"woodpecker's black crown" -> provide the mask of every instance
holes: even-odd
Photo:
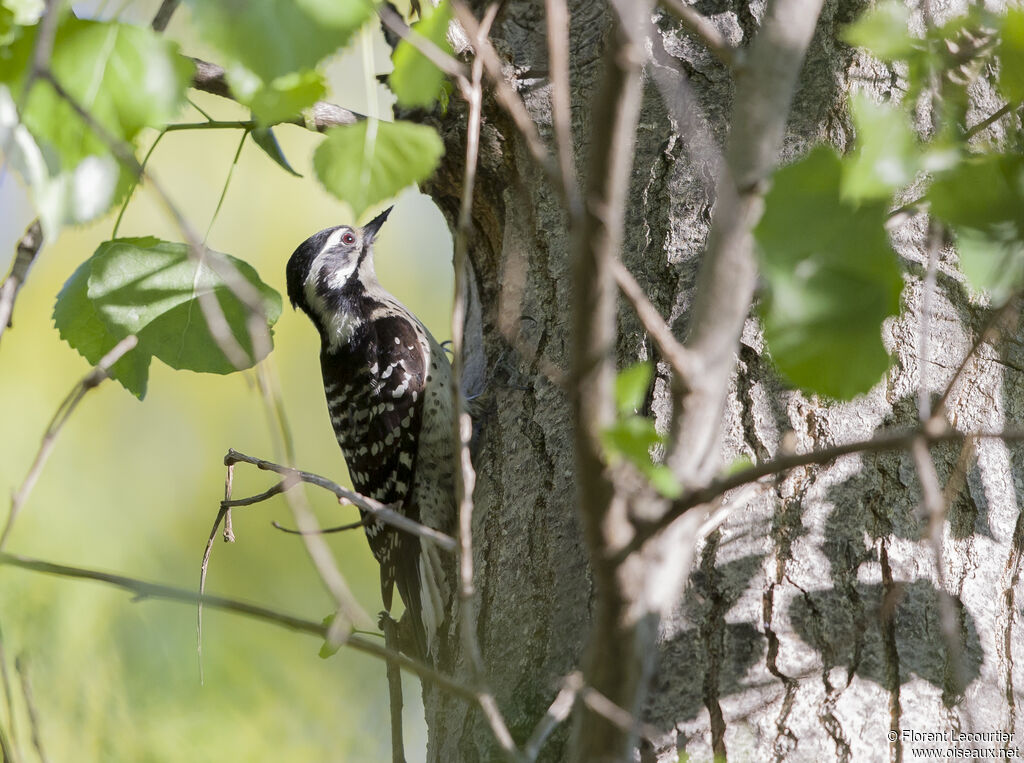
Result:
[[[347,226],[336,226],[319,231],[299,245],[288,260],[286,271],[288,295],[293,308],[301,308],[313,318],[313,307],[310,303],[308,292],[311,278],[315,278],[316,289],[323,297],[328,292],[342,290],[351,277],[358,274],[360,266],[367,257],[372,258],[372,245],[381,227],[388,217],[393,207],[389,207],[360,229]]]

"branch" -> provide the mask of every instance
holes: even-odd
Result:
[[[151,28],[157,32],[163,32],[169,23],[181,0],[163,0],[151,23]]]
[[[44,434],[39,449],[26,477],[17,491],[12,495],[10,511],[2,532],[0,532],[0,549],[4,548],[20,510],[32,491],[46,463],[56,444],[57,438],[72,414],[86,394],[108,377],[110,368],[128,352],[137,345],[137,336],[131,335],[122,340],[103,357],[96,366],[75,385],[59,406]]]
[[[710,480],[719,469],[721,424],[728,385],[742,328],[749,314],[756,283],[752,230],[760,216],[765,182],[777,165],[799,73],[822,6],[822,0],[775,0],[769,3],[762,25],[751,46],[748,66],[738,78],[726,152],[726,167],[717,179],[715,208],[705,254],[698,277],[687,348],[699,358],[701,373],[682,400],[682,411],[676,423],[669,463],[683,484],[699,484]]]
[[[190,604],[202,603],[206,606],[231,612],[323,639],[328,637],[328,628],[320,623],[227,597],[204,595],[180,588],[94,570],[58,564],[0,551],[0,564],[56,576],[100,582],[118,587],[133,593],[135,599],[159,599]],[[364,638],[352,634],[341,645],[383,660],[393,660],[403,669],[455,695],[475,703],[479,701],[477,693],[447,676],[426,665]]]
[[[392,763],[405,763],[402,716],[403,700],[401,676],[398,666],[394,660],[389,658],[386,662],[386,676],[388,684],[392,750]],[[397,622],[388,615],[383,620],[383,626],[385,645],[394,652],[398,653],[398,641]]]
[[[661,355],[668,363],[674,373],[684,384],[689,385],[689,379],[696,374],[695,359],[683,345],[676,339],[667,323],[661,316],[656,307],[651,303],[643,289],[625,265],[617,259],[613,259],[610,264],[611,270],[621,292],[631,304],[644,327],[655,343]]]
[[[321,133],[330,127],[353,124],[364,119],[365,116],[325,101],[319,101],[311,107],[308,118],[299,114],[281,122],[315,129]],[[196,67],[191,85],[196,89],[238,102],[230,89],[223,67],[195,58],[190,58]]]
[[[923,438],[930,445],[968,440],[999,439],[1010,442],[1024,441],[1024,429],[1013,429],[996,432],[984,432],[964,433],[952,430],[936,431],[931,424],[913,429],[881,432],[872,438],[833,446],[801,454],[789,453],[714,480],[704,487],[686,491],[672,503],[665,515],[652,522],[635,521],[636,529],[635,537],[619,556],[624,557],[642,545],[692,508],[715,500],[729,491],[770,476],[776,476],[795,468],[828,463],[842,456],[857,453],[874,453],[910,449],[917,438]]]
[[[678,19],[686,30],[704,44],[711,53],[730,69],[736,68],[738,61],[739,51],[726,40],[718,28],[705,16],[681,0],[660,0],[661,5]]]
[[[245,463],[255,466],[259,469],[283,475],[285,479],[279,484],[256,496],[246,499],[225,500],[222,504],[225,508],[249,505],[289,490],[301,482],[315,485],[333,493],[340,499],[356,506],[382,522],[432,543],[449,552],[456,551],[456,542],[451,536],[410,519],[384,504],[343,487],[324,477],[247,455],[230,448],[224,459],[225,465],[229,467],[236,463]]]
[[[32,743],[36,751],[40,763],[48,763],[49,759],[44,751],[40,729],[40,725],[27,665],[24,655],[19,655],[15,660],[15,669],[19,675],[23,697],[28,718]]]
[[[40,222],[37,217],[29,226],[17,244],[15,257],[8,275],[0,285],[0,337],[12,324],[11,320],[15,300],[43,243],[43,237]]]

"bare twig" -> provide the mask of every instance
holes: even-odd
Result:
[[[114,574],[49,562],[0,551],[0,564],[62,577],[100,582],[118,587],[134,593],[133,600],[159,599],[194,605],[201,600],[206,606],[235,613],[324,639],[328,638],[328,628],[323,624],[231,598],[198,594],[188,590]],[[380,659],[393,659],[403,670],[416,675],[450,693],[475,703],[479,702],[477,692],[428,666],[401,654],[395,654],[385,646],[356,636],[351,636],[341,645]]]
[[[318,529],[315,533],[322,535],[349,531],[365,527],[368,523],[369,519],[363,519],[358,521],[349,523],[343,525]],[[273,520],[271,525],[276,529],[287,534],[291,534],[298,535],[307,534],[300,530],[288,528]]]
[[[473,600],[475,595],[472,538],[473,494],[476,477],[469,448],[472,432],[472,418],[464,411],[461,384],[467,293],[466,277],[468,240],[472,221],[472,207],[479,150],[481,119],[483,62],[479,55],[473,62],[470,81],[463,83],[463,94],[469,102],[465,166],[459,218],[454,240],[454,261],[455,287],[451,325],[452,333],[452,383],[453,437],[456,444],[454,471],[458,517],[459,551],[459,614],[461,635],[475,685],[479,688],[481,708],[495,738],[507,757],[514,759],[520,755],[497,704],[487,685],[485,668],[477,634],[477,623]],[[472,39],[477,50],[484,44],[498,7],[492,3]]]
[[[659,352],[669,365],[674,373],[685,383],[697,372],[694,366],[695,360],[683,345],[676,339],[667,323],[661,316],[657,309],[650,301],[645,292],[625,265],[617,259],[613,259],[610,264],[611,270],[621,292],[627,298],[647,332],[651,337],[658,348]]]
[[[164,32],[169,23],[181,0],[163,0],[151,23],[151,28],[157,32]]]
[[[240,462],[247,463],[260,469],[284,475],[287,479],[262,495],[269,497],[280,492],[286,492],[300,482],[312,484],[334,493],[337,497],[358,507],[382,522],[436,544],[439,548],[449,551],[455,551],[457,547],[456,542],[451,536],[420,524],[400,514],[384,504],[345,488],[324,477],[250,456],[230,448],[223,461],[228,465]],[[231,506],[240,505],[249,505],[249,503],[237,503],[227,502]]]
[[[23,698],[29,722],[32,742],[38,756],[40,763],[48,763],[48,758],[44,751],[40,726],[39,717],[35,703],[26,659],[23,654],[16,657],[15,662],[15,667],[20,679]]]
[[[12,685],[9,672],[6,651],[3,638],[0,636],[0,681],[2,681],[3,691],[6,709],[6,729],[0,723],[0,730],[4,730],[3,737],[0,741],[3,745],[4,763],[15,763],[15,756],[17,748],[17,736],[15,723]]]
[[[397,664],[390,656],[386,661],[386,673],[389,691],[389,702],[391,729],[392,755],[392,763],[405,763],[402,716],[403,700],[401,675]],[[399,652],[398,645],[397,622],[390,617],[384,617],[383,624],[385,643],[388,649],[397,654]]]
[[[17,244],[15,257],[8,275],[0,285],[0,337],[11,324],[14,302],[43,243],[42,229],[38,217],[29,226]]]
[[[660,0],[661,5],[678,19],[687,31],[703,43],[711,53],[729,68],[735,68],[737,64],[738,52],[736,48],[726,41],[723,35],[708,18],[681,0]]]
[[[581,673],[575,671],[565,678],[559,691],[545,715],[536,725],[530,737],[523,748],[524,757],[529,761],[535,761],[546,740],[555,729],[567,719],[575,703],[577,695],[583,686],[583,678]]]
[[[583,211],[576,174],[571,123],[571,87],[569,71],[569,16],[566,0],[545,0],[549,65],[551,88],[551,102],[552,120],[555,133],[560,177],[571,226],[578,225]]]
[[[401,16],[386,4],[378,5],[377,11],[382,23],[402,40],[409,43],[444,73],[456,79],[462,85],[468,84],[469,78],[469,73],[466,66],[460,61],[440,48],[432,41],[409,27]]]
[[[882,431],[871,438],[802,453],[787,453],[765,462],[713,480],[704,487],[686,491],[672,503],[665,515],[652,522],[636,522],[636,532],[633,539],[619,556],[624,556],[637,548],[692,508],[713,501],[731,490],[767,477],[778,475],[795,468],[816,464],[825,464],[843,456],[858,453],[875,453],[910,449],[917,438],[923,437],[929,444],[994,439],[1015,442],[1024,440],[1024,429],[1006,429],[996,432],[972,432],[966,433],[950,430],[936,431],[931,425],[907,430]]]
[[[5,546],[19,512],[33,489],[46,463],[56,444],[57,438],[69,418],[86,394],[101,383],[108,375],[110,368],[137,344],[137,337],[131,335],[118,342],[72,389],[59,406],[47,428],[36,456],[22,484],[12,497],[10,511],[0,537],[0,550]]]
[[[749,64],[738,79],[726,152],[726,167],[717,181],[715,206],[705,254],[701,264],[686,347],[700,358],[701,374],[682,399],[682,412],[677,420],[668,462],[683,484],[702,484],[713,478],[720,465],[721,417],[741,331],[749,314],[757,278],[751,233],[761,213],[761,202],[767,178],[777,165],[798,76],[822,6],[822,0],[774,0],[769,3],[761,26],[750,48]]]
[[[365,118],[365,116],[325,101],[319,101],[312,106],[307,115],[297,114],[281,122],[315,129],[322,132],[331,127],[353,124]],[[198,59],[191,58],[196,67],[191,84],[195,89],[229,99],[236,100],[229,87],[224,69],[218,65]]]
[[[1008,103],[977,124],[967,129],[964,135],[964,140],[969,140],[992,125],[1003,117],[1020,107],[1020,103]]]

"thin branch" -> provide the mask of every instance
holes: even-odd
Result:
[[[386,675],[388,684],[392,750],[392,763],[405,763],[402,716],[403,699],[401,675],[397,663],[389,657],[386,661]],[[383,619],[383,627],[385,644],[393,653],[398,653],[398,643],[397,622],[389,616]]]
[[[366,527],[368,523],[368,519],[363,519],[358,521],[349,523],[343,525],[326,528],[321,528],[315,532],[320,535],[344,532]],[[287,534],[301,535],[308,534],[296,529],[288,528],[275,521],[270,524],[276,529]]]
[[[27,277],[29,271],[43,243],[43,236],[39,218],[30,224],[17,244],[15,257],[8,275],[0,285],[0,337],[12,324],[11,320],[15,300]]]
[[[733,489],[804,466],[828,463],[843,456],[858,453],[876,453],[910,449],[917,438],[923,437],[931,445],[949,442],[961,442],[966,440],[999,439],[1010,442],[1024,441],[1024,429],[1007,429],[997,432],[977,432],[965,433],[951,430],[937,431],[930,425],[907,430],[882,431],[871,438],[832,446],[804,453],[788,453],[712,481],[705,487],[686,491],[672,503],[665,515],[652,522],[636,522],[636,532],[632,542],[618,554],[621,558],[636,549],[692,508],[713,501]]]
[[[583,678],[581,673],[575,671],[565,678],[560,689],[545,715],[536,725],[530,737],[524,746],[523,751],[524,758],[529,761],[535,761],[548,737],[557,727],[567,719],[575,703],[577,695],[583,686]]]
[[[739,51],[726,40],[718,28],[705,16],[681,0],[660,0],[661,5],[678,19],[686,30],[700,41],[720,61],[731,69],[736,68]]]
[[[479,688],[481,708],[495,738],[505,755],[512,760],[521,756],[487,683],[485,667],[477,635],[477,624],[473,600],[475,596],[472,539],[473,494],[476,478],[469,447],[472,434],[472,420],[464,410],[461,385],[467,292],[466,276],[468,243],[472,221],[472,206],[478,160],[481,123],[483,63],[479,55],[473,62],[470,81],[463,83],[463,94],[469,102],[464,176],[459,218],[454,240],[454,258],[455,288],[451,323],[452,335],[452,376],[451,391],[453,416],[452,435],[456,444],[454,471],[458,518],[459,550],[459,607],[460,629],[474,684]],[[491,4],[472,39],[477,50],[483,45],[497,12],[498,4]]]
[[[12,684],[8,667],[8,662],[3,638],[0,636],[0,681],[2,681],[3,691],[6,708],[6,727],[4,735],[0,742],[4,744],[4,763],[15,763],[15,752],[17,748],[17,737],[15,723]],[[0,729],[4,729],[1,724]]]
[[[666,321],[662,317],[655,306],[651,303],[645,292],[625,265],[616,258],[610,262],[611,270],[620,290],[630,303],[644,327],[655,343],[661,355],[669,365],[674,373],[685,383],[698,372],[695,366],[696,359],[675,337]]]
[[[1017,103],[1008,103],[977,124],[966,130],[963,140],[967,141],[986,129],[1006,115],[1016,110],[1021,105]]]
[[[468,84],[469,78],[469,72],[463,63],[437,46],[434,42],[409,27],[401,16],[387,4],[381,4],[377,9],[380,20],[384,25],[402,40],[407,42],[423,55],[443,72],[457,80],[462,84]]]
[[[287,477],[280,484],[260,495],[267,497],[289,490],[300,482],[312,484],[334,493],[337,497],[354,505],[370,514],[380,521],[435,544],[440,548],[447,551],[455,551],[457,547],[456,542],[451,536],[420,524],[400,514],[384,504],[345,488],[322,476],[278,464],[244,454],[230,448],[224,459],[226,465],[242,462],[255,466],[261,470],[270,471]],[[229,506],[250,504],[244,503],[226,502]]]
[[[44,751],[38,713],[36,707],[27,665],[24,655],[19,655],[15,660],[15,667],[20,679],[22,693],[28,717],[32,742],[41,763],[48,763],[48,758]]]
[[[547,31],[549,72],[551,87],[551,103],[552,121],[555,133],[559,169],[563,192],[568,209],[571,226],[578,225],[583,212],[579,186],[576,175],[571,118],[571,87],[569,71],[569,43],[570,23],[566,0],[545,0]]]
[[[73,412],[87,393],[108,377],[110,368],[128,352],[137,345],[137,336],[131,335],[118,342],[72,389],[59,406],[47,428],[35,458],[24,480],[18,490],[13,494],[9,514],[0,537],[0,549],[4,548],[20,510],[31,493],[44,467],[56,444],[57,438]]]
[[[118,587],[133,593],[133,600],[158,599],[196,605],[201,600],[205,606],[231,612],[323,639],[328,637],[328,628],[320,622],[309,620],[231,598],[198,594],[192,591],[115,574],[54,563],[0,551],[0,564],[62,577],[100,582]],[[479,700],[477,692],[428,666],[402,654],[395,654],[386,647],[357,636],[351,636],[341,645],[380,659],[393,659],[403,670],[416,675],[450,693],[475,703]]]
[[[497,103],[508,113],[524,140],[529,153],[548,177],[554,181],[556,188],[560,193],[564,186],[559,175],[558,165],[552,159],[525,105],[519,95],[505,79],[500,60],[497,54],[486,35],[480,35],[480,24],[462,0],[451,0],[451,6],[457,20],[463,27],[471,40],[483,40],[474,50],[475,55],[482,58],[485,70],[494,87]]]
[[[280,122],[314,129],[323,132],[331,127],[354,124],[366,118],[365,116],[325,101],[319,101],[310,108],[307,115],[298,114]],[[191,58],[196,67],[191,84],[195,89],[229,99],[237,101],[229,87],[223,67],[195,58]]]
[[[181,0],[163,0],[158,10],[151,23],[151,28],[157,32],[164,32],[169,23]]]

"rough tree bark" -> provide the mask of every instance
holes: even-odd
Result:
[[[1013,668],[1020,655],[1016,598],[1024,530],[1017,507],[1021,483],[1017,449],[991,439],[973,450],[966,485],[954,501],[943,537],[943,570],[922,535],[921,491],[910,454],[847,456],[830,466],[799,468],[747,501],[699,546],[690,582],[673,613],[659,624],[656,661],[643,719],[661,732],[636,753],[644,761],[729,754],[742,759],[899,759],[907,753],[902,740],[888,741],[891,729],[1024,731],[1015,706],[1022,681]],[[480,293],[487,380],[476,468],[475,546],[480,640],[493,691],[517,742],[525,741],[554,698],[563,678],[582,664],[595,603],[577,504],[569,397],[558,378],[570,367],[572,282],[568,220],[562,203],[501,108],[486,97],[470,255]],[[884,424],[917,424],[917,385],[940,393],[979,332],[984,316],[955,273],[952,250],[942,250],[930,317],[922,318],[922,285],[927,259],[927,225],[919,215],[894,228],[893,239],[907,271],[903,312],[883,330],[896,365],[870,394],[849,404],[831,404],[787,390],[773,371],[752,318],[744,328],[722,425],[723,453],[766,459],[779,451],[787,432],[802,450],[867,437]],[[681,338],[686,336],[715,196],[707,156],[684,141],[677,114],[662,99],[647,68],[621,257]],[[785,138],[784,160],[823,140],[845,149],[853,138],[845,100],[852,87],[883,97],[901,97],[893,73],[838,41],[839,30],[865,8],[862,2],[826,1],[802,71]],[[547,142],[553,142],[543,2],[507,0],[490,32],[506,70]],[[961,431],[1001,428],[1024,413],[1024,349],[1011,342],[998,351],[983,349],[949,400],[950,421]],[[569,2],[573,129],[578,170],[585,185],[594,93],[599,91],[612,20],[605,3]],[[724,147],[732,111],[733,81],[723,65],[667,15],[657,16],[654,56],[667,55],[687,74],[709,134]],[[488,760],[499,757],[493,735],[477,709],[432,691],[426,695],[431,761]],[[441,171],[427,189],[453,224],[459,214],[466,112],[455,100],[439,124],[449,152]],[[733,44],[748,44],[765,16],[764,2],[697,4]],[[658,355],[630,308],[619,305],[617,354],[620,365]],[[964,648],[951,654],[938,619],[943,591],[952,595]],[[671,388],[662,362],[650,406],[661,424],[667,424]],[[542,761],[567,758],[570,724],[563,724],[541,751]],[[976,122],[1000,106],[990,87],[975,91],[971,120]],[[939,21],[963,11],[966,4],[939,1],[930,10]],[[952,446],[936,460],[944,478],[961,454]],[[919,354],[922,324],[929,333],[930,360],[922,371]],[[457,647],[447,667],[465,674]],[[486,4],[470,3],[480,17]]]

